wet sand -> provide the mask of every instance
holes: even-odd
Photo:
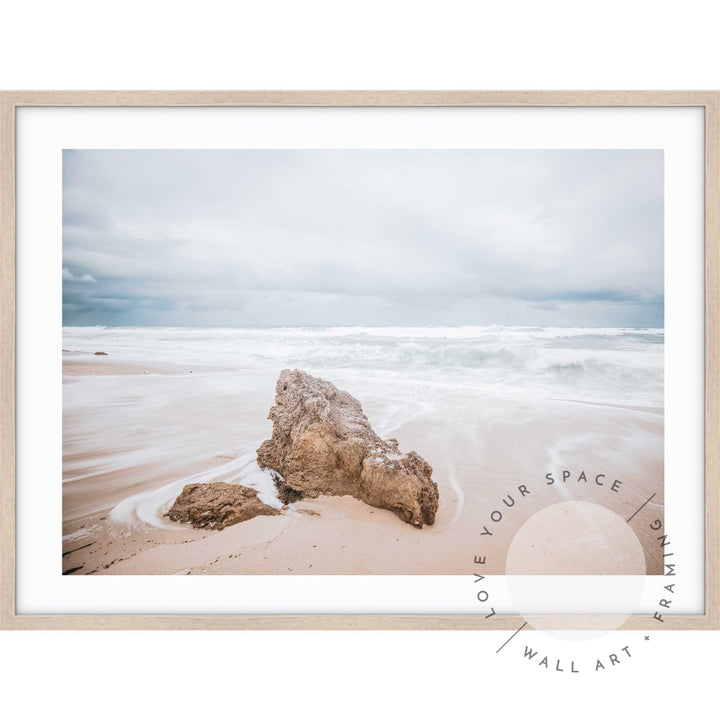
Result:
[[[156,491],[200,473],[217,479],[242,480],[253,451],[271,431],[266,415],[274,397],[274,377],[269,374],[158,364],[120,363],[106,356],[64,353],[63,510],[63,572],[71,574],[472,574],[475,556],[485,556],[484,574],[504,573],[506,552],[517,530],[536,512],[555,503],[576,500],[601,504],[626,520],[654,494],[654,498],[629,522],[643,546],[648,573],[661,573],[661,551],[648,524],[663,515],[663,419],[662,410],[554,400],[534,400],[429,386],[413,397],[401,395],[390,412],[381,390],[339,385],[356,395],[380,436],[397,438],[403,451],[414,449],[432,465],[440,493],[440,508],[434,525],[418,530],[386,511],[370,507],[350,497],[326,497],[294,503],[276,517],[261,517],[218,531],[199,530],[164,519],[162,502],[155,511],[153,495],[135,504],[136,495]],[[589,523],[582,540],[592,548],[584,575],[601,571],[604,546],[612,547],[602,528]],[[552,473],[556,481],[549,486],[545,474]],[[565,529],[559,525],[552,532],[561,537]],[[562,482],[563,469],[572,474]]]

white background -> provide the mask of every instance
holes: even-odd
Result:
[[[4,88],[70,89],[117,88],[158,89],[312,89],[391,88],[414,89],[720,89],[720,47],[717,42],[718,13],[713,2],[515,2],[312,2],[127,2],[120,4],[82,2],[44,3],[27,0],[2,7],[3,40],[0,44],[0,86]],[[475,717],[506,716],[610,718],[635,713],[671,718],[695,706],[705,716],[717,707],[718,633],[653,633],[647,650],[603,676],[568,676],[524,665],[516,656],[495,656],[497,638],[488,633],[33,633],[0,635],[0,703],[8,717],[189,717],[244,714],[251,717],[312,716],[351,716]]]

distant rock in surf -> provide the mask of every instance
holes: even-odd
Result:
[[[322,495],[351,495],[372,506],[390,510],[404,521],[419,527],[433,524],[438,507],[439,494],[437,484],[431,480],[432,467],[415,452],[399,453],[397,440],[384,441],[374,432],[358,401],[348,393],[338,389],[331,383],[298,370],[282,370],[276,386],[275,405],[271,408],[268,418],[273,421],[272,437],[261,444],[257,452],[259,466],[279,473],[288,489],[309,497]]]
[[[94,355],[99,356],[107,356],[108,354],[108,353],[101,351],[96,351],[94,354]]]
[[[188,522],[197,528],[221,529],[253,518],[259,515],[277,515],[280,511],[263,503],[257,496],[257,491],[252,488],[220,482],[213,483],[198,483],[186,485],[166,516],[178,522]]]

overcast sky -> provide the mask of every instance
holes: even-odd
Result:
[[[544,151],[424,150],[65,150],[63,157],[63,304],[65,325],[279,326],[284,325],[424,325],[663,326],[663,155],[653,150]]]

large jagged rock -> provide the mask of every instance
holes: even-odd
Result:
[[[196,528],[222,529],[231,525],[262,515],[277,515],[280,511],[265,504],[257,496],[257,491],[252,488],[220,482],[213,483],[198,483],[186,485],[167,514],[170,519],[181,522],[190,522]]]
[[[431,478],[433,468],[415,452],[399,453],[397,440],[382,441],[374,432],[358,401],[348,393],[337,389],[333,384],[298,370],[282,370],[276,386],[275,405],[271,408],[268,418],[273,421],[272,438],[262,443],[257,453],[259,465],[279,473],[287,487],[305,496],[332,495],[351,495],[370,505],[391,510],[403,520],[418,527],[433,523],[438,506],[438,488]]]

